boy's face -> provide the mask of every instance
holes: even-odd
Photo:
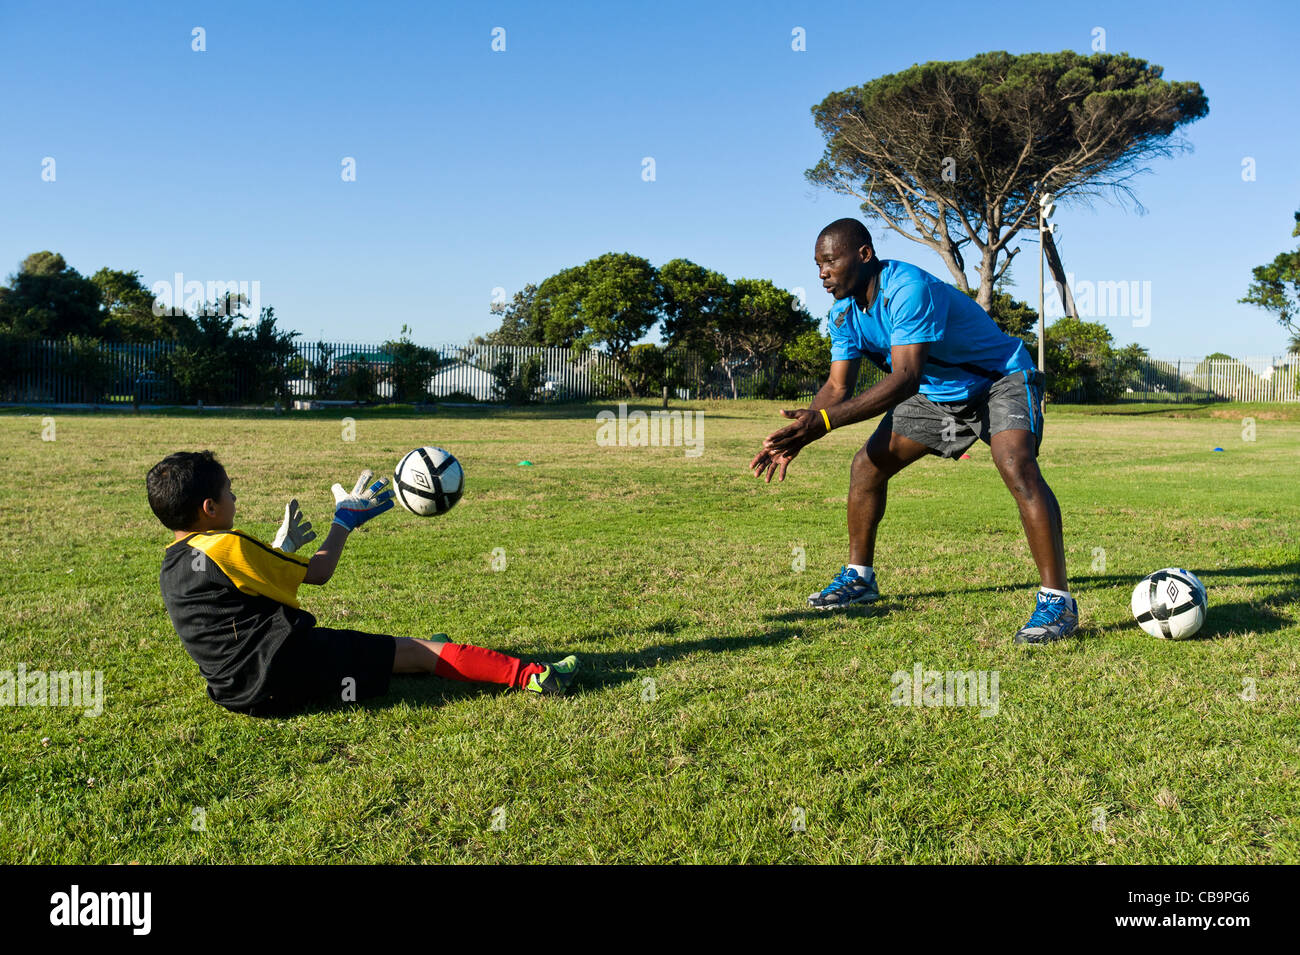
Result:
[[[208,499],[204,501],[201,519],[207,525],[207,529],[220,530],[229,530],[233,528],[234,524],[236,498],[232,491],[231,482],[227,474],[220,496],[216,499]]]

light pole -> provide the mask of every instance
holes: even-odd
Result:
[[[1040,252],[1039,271],[1038,338],[1038,369],[1045,374],[1045,329],[1044,306],[1044,263],[1045,257],[1044,232],[1049,231],[1054,234],[1056,230],[1055,223],[1048,228],[1045,221],[1053,215],[1055,206],[1053,193],[1045,193],[1040,196],[1038,224]]]

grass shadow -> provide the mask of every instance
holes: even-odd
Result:
[[[862,604],[831,610],[819,610],[806,606],[778,613],[766,615],[765,620],[787,623],[823,619],[833,616],[846,616],[852,619],[861,618],[878,618],[883,617],[902,607],[897,601],[883,599],[870,604]]]
[[[581,692],[638,681],[640,672],[701,652],[720,653],[735,653],[754,647],[777,645],[803,636],[803,629],[793,626],[776,626],[748,636],[732,637],[708,637],[666,644],[653,644],[634,651],[585,652],[578,654],[583,665],[574,686]],[[664,621],[644,629],[670,636],[686,628],[678,621]],[[575,635],[575,639],[585,642],[597,642],[619,638],[620,634],[607,631]]]
[[[1211,639],[1234,632],[1270,633],[1296,626],[1297,622],[1287,615],[1283,608],[1300,601],[1300,561],[1293,561],[1269,567],[1253,565],[1192,571],[1206,584],[1210,599],[1206,625],[1192,639]],[[1242,578],[1267,578],[1262,583],[1278,588],[1277,592],[1260,600],[1216,603],[1214,593],[1216,584],[1231,584]],[[1130,588],[1136,585],[1138,578],[1127,574],[1091,574],[1071,577],[1071,591],[1081,596],[1090,590],[1110,589],[1117,587]],[[1036,585],[1027,580],[1023,585],[1005,584],[963,588],[959,590],[910,592],[903,596],[920,598],[948,596],[954,593],[1010,592],[1021,588],[1030,589]],[[1115,626],[1126,627],[1129,622],[1125,621]]]
[[[651,645],[635,651],[583,652],[578,654],[582,666],[567,695],[572,696],[638,680],[640,671],[647,670],[698,652],[738,652],[752,647],[778,644],[803,636],[802,629],[781,625],[747,637],[709,637],[677,643]],[[355,708],[378,711],[403,703],[415,706],[436,706],[486,694],[509,692],[507,688],[493,684],[471,683],[442,679],[426,674],[394,674],[387,694],[350,704],[327,701],[315,702],[292,713],[274,715],[278,719],[333,713]],[[641,629],[671,637],[687,627],[679,620],[665,619]],[[624,634],[608,631],[574,635],[575,641],[587,643],[617,639]],[[525,659],[552,660],[565,655],[568,651],[529,653]]]
[[[1240,601],[1217,605],[1211,601],[1205,624],[1190,640],[1208,640],[1243,632],[1269,633],[1296,627],[1297,623],[1280,612],[1275,606],[1285,601],[1286,597],[1280,595],[1257,602],[1244,602]]]

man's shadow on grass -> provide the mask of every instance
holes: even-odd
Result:
[[[764,615],[766,620],[787,623],[792,623],[830,619],[838,619],[863,620],[883,617],[903,607],[899,600],[883,598],[875,602],[853,605],[841,608],[820,610],[804,605],[786,611]],[[903,594],[899,597],[912,595]]]
[[[1296,626],[1296,621],[1286,615],[1285,606],[1300,602],[1300,560],[1269,567],[1251,566],[1207,569],[1199,572],[1193,570],[1206,586],[1209,593],[1209,605],[1205,625],[1191,640],[1207,640],[1233,633],[1247,632],[1270,633]],[[1214,595],[1217,584],[1234,584],[1243,578],[1267,578],[1266,585],[1278,588],[1276,592],[1257,601],[1216,602]],[[1120,587],[1132,590],[1140,578],[1124,574],[1071,575],[1071,591],[1082,597],[1089,591]],[[1021,585],[995,585],[948,591],[920,591],[900,594],[899,597],[920,598],[950,596],[955,593],[1014,592],[1031,588],[1035,585],[1028,581]],[[1119,620],[1083,626],[1086,635],[1101,635],[1115,629],[1128,629],[1134,622],[1126,616]]]

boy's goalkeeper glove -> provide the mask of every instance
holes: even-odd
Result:
[[[341,484],[334,484],[332,489],[336,502],[336,510],[333,521],[350,531],[355,529],[374,517],[392,508],[395,503],[392,489],[384,490],[389,481],[384,477],[367,487],[366,483],[374,476],[372,470],[366,469],[361,474],[351,493],[346,492]]]
[[[304,520],[298,501],[293,499],[286,505],[284,520],[273,541],[273,547],[287,553],[293,553],[300,547],[316,538],[310,522]]]

